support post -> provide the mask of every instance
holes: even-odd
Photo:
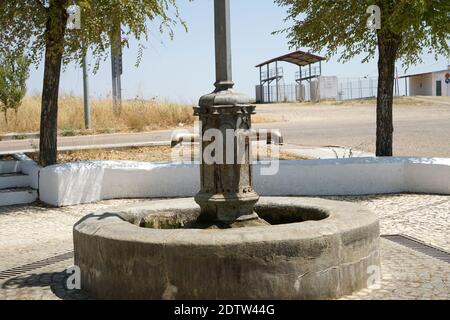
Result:
[[[373,89],[373,82],[371,78],[369,78],[370,95],[372,97],[374,96]]]
[[[300,99],[298,100],[303,101],[305,100],[305,98],[303,93],[302,74],[302,68],[300,64],[299,66],[299,75],[300,73],[299,77],[300,81],[299,80],[300,90]]]
[[[360,92],[360,99],[363,98],[363,93],[362,82],[360,78],[358,79],[358,83],[360,90],[359,90]]]
[[[267,102],[270,103],[271,103],[271,99],[270,94],[271,94],[270,85],[270,64],[267,64],[267,76],[268,92],[268,98]]]
[[[352,99],[352,93],[353,95],[352,90],[352,83],[353,82],[349,81],[350,99]]]
[[[264,92],[262,76],[262,66],[259,67],[260,77],[260,103],[263,103],[264,101]]]
[[[407,79],[409,78],[405,77],[405,92],[407,97],[408,95],[408,83]]]
[[[275,62],[276,68],[275,66],[276,78],[276,97],[277,95],[276,101],[279,102],[279,87],[278,70],[278,63],[277,61]]]

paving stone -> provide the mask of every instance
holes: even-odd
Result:
[[[69,252],[73,250],[72,235],[73,225],[84,216],[92,212],[105,211],[109,208],[140,202],[144,200],[111,200],[98,203],[62,208],[51,208],[37,204],[6,207],[0,207],[0,271],[30,263]],[[376,299],[450,299],[450,264],[415,251],[385,239],[381,239],[381,282],[378,288],[365,289],[343,298],[341,300]],[[336,200],[355,202],[368,207],[380,216],[381,234],[404,234],[450,252],[450,239],[448,235],[450,230],[450,196],[400,194],[398,195],[386,195],[351,197],[326,197]],[[67,275],[65,270],[73,264],[73,259],[67,259],[8,279],[0,280],[0,299],[30,299],[34,300],[73,299],[89,299],[88,295],[81,291],[67,290],[66,285]]]

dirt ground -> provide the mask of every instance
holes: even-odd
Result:
[[[172,160],[172,149],[168,146],[157,146],[153,147],[138,147],[114,149],[100,149],[90,150],[72,151],[58,152],[58,163],[65,163],[83,161],[97,161],[120,160],[151,162],[168,162]],[[294,155],[284,152],[280,152],[279,156],[279,160],[305,160],[305,158]],[[271,156],[271,151],[267,152],[263,148],[260,153],[260,160],[267,159],[267,156]],[[32,153],[27,155],[37,162],[38,158],[37,153]]]

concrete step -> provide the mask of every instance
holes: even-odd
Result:
[[[21,173],[2,173],[4,174],[0,174],[0,190],[3,189],[11,188],[26,187],[30,186],[30,178],[28,175]]]
[[[20,171],[19,170],[19,161],[11,160],[3,160],[1,161],[0,162],[0,174],[8,173],[12,173]]]
[[[13,188],[9,189],[4,189],[0,190],[0,206],[5,206],[32,203],[38,199],[38,194],[36,190],[29,188]]]

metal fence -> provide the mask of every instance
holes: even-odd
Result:
[[[303,81],[301,86],[298,84],[287,84],[281,83],[277,86],[271,84],[270,89],[265,85],[262,90],[260,86],[256,86],[256,101],[265,103],[272,102],[286,102],[309,101],[311,98],[311,86],[309,81]],[[357,99],[372,98],[377,96],[378,82],[378,77],[365,77],[363,78],[338,78],[338,90],[336,100],[346,100]],[[400,95],[400,90],[398,87],[394,95]],[[317,89],[313,85],[313,89]]]
[[[300,90],[299,85],[295,84],[280,84],[277,86],[272,84],[269,89],[267,85],[261,88],[261,86],[256,86],[256,101],[265,103],[272,102],[270,103],[279,102],[295,102],[300,100]]]
[[[297,80],[314,77],[316,76],[317,77],[321,75],[321,67],[315,66],[311,66],[311,68],[303,68],[300,73],[300,71],[297,71],[295,74],[295,79]]]
[[[278,67],[277,69],[273,68],[268,71],[262,71],[261,74],[261,79],[262,81],[266,81],[269,79],[273,79],[277,77],[282,78],[283,78],[284,72],[282,67]]]
[[[338,78],[338,100],[343,100],[360,99],[365,98],[376,97],[377,93],[377,87],[378,81],[376,77],[369,78]]]

